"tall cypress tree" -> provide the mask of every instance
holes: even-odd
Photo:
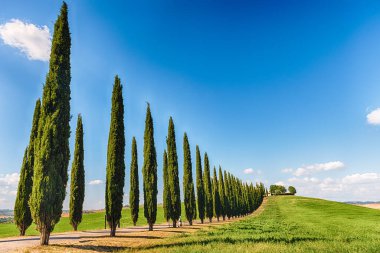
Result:
[[[203,178],[204,180],[205,200],[205,209],[206,217],[209,218],[209,221],[212,222],[213,212],[213,202],[212,191],[210,173],[210,168],[209,161],[207,153],[205,153],[204,158],[204,174]]]
[[[202,164],[200,152],[198,145],[196,147],[196,181],[197,197],[198,211],[198,215],[200,219],[202,224],[203,224],[205,216],[205,197],[204,186],[202,170]]]
[[[152,231],[153,230],[153,226],[156,220],[157,210],[157,164],[156,151],[154,141],[154,134],[153,121],[150,110],[150,106],[148,103],[145,123],[144,142],[144,154],[143,177],[144,201],[144,215],[146,218],[149,225],[149,230]]]
[[[168,161],[168,173],[169,189],[170,193],[171,201],[170,215],[173,222],[173,227],[176,227],[177,220],[178,220],[181,214],[180,186],[179,185],[178,164],[178,160],[176,146],[176,142],[174,124],[171,116],[169,120],[168,133],[167,143]]]
[[[219,185],[218,187],[220,199],[220,213],[223,218],[223,220],[225,220],[226,214],[226,197],[225,193],[224,182],[222,170],[220,166],[219,167],[219,179],[218,181]]]
[[[123,192],[125,176],[125,149],[124,106],[122,92],[122,87],[119,76],[115,76],[115,79],[113,89],[112,98],[111,119],[108,143],[107,161],[106,193],[105,197],[106,205],[106,216],[110,229],[110,236],[115,236],[117,226],[120,222],[123,203],[123,198],[124,192]]]
[[[138,162],[137,145],[135,137],[133,137],[132,142],[131,160],[130,169],[130,187],[129,202],[131,213],[132,222],[136,227],[136,223],[138,219],[139,209],[139,185],[138,166]]]
[[[194,189],[194,185],[192,173],[192,169],[191,154],[190,147],[187,135],[185,132],[184,137],[183,143],[184,159],[184,172],[183,179],[184,197],[184,201],[185,209],[187,220],[188,220],[190,225],[192,225],[193,221],[196,217],[196,202]]]
[[[225,213],[229,220],[231,216],[231,207],[230,209],[231,204],[231,200],[229,188],[229,179],[226,171],[224,171],[224,183],[225,205]]]
[[[49,72],[48,72],[43,90],[41,112],[38,129],[38,135],[35,145],[35,155],[32,193],[29,202],[33,219],[40,233],[40,245],[48,245],[50,234],[61,218],[63,202],[66,194],[66,188],[68,177],[67,171],[70,155],[69,145],[70,129],[70,92],[71,72],[70,61],[71,41],[67,13],[68,15],[67,4],[64,2],[61,8],[60,13],[54,26],[54,31],[50,56]]]
[[[168,168],[167,153],[165,148],[163,156],[163,186],[164,184],[163,191],[163,202],[164,216],[166,221],[168,222],[170,219],[170,215],[171,201],[169,188],[168,181]]]
[[[212,186],[213,192],[212,190],[213,199],[214,215],[217,219],[218,222],[221,214],[221,205],[219,191],[219,186],[217,176],[216,169],[214,166],[213,173],[213,181]]]
[[[33,176],[34,156],[34,144],[37,137],[38,131],[38,124],[40,115],[41,105],[39,98],[36,103],[33,116],[32,127],[30,136],[29,143],[25,151],[22,165],[20,173],[20,177],[14,210],[14,221],[18,228],[21,236],[24,236],[27,229],[32,223],[32,219],[30,209],[28,202],[32,191]]]
[[[85,192],[85,182],[84,159],[83,132],[82,116],[78,115],[76,133],[75,144],[74,157],[72,165],[71,174],[70,194],[69,215],[70,223],[75,231],[77,231],[77,226],[81,223],[82,219],[83,204]]]

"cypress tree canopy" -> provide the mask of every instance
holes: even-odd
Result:
[[[84,199],[85,189],[85,182],[84,159],[83,134],[83,128],[82,119],[81,115],[78,115],[75,143],[74,159],[73,160],[71,172],[70,197],[70,205],[69,209],[70,219],[70,223],[73,227],[76,232],[77,227],[82,220],[83,203]]]
[[[214,215],[217,219],[219,222],[219,218],[221,214],[221,205],[219,191],[219,186],[217,176],[216,169],[214,166],[213,173],[213,181],[212,185],[213,189],[212,194],[213,192],[213,199]]]
[[[144,206],[144,215],[146,218],[149,225],[149,231],[153,230],[153,225],[156,221],[157,209],[157,162],[155,145],[154,140],[154,134],[153,121],[150,110],[150,106],[148,103],[145,123],[144,142],[144,159],[143,172]]]
[[[168,163],[168,173],[169,189],[170,193],[171,201],[170,215],[173,222],[173,227],[176,227],[176,222],[179,218],[181,214],[180,186],[179,185],[178,164],[178,160],[176,146],[176,142],[174,126],[173,120],[171,116],[169,120],[168,135],[167,141]]]
[[[130,189],[129,202],[131,213],[132,223],[133,221],[134,227],[135,226],[138,219],[139,207],[139,187],[138,166],[138,161],[137,156],[138,158],[137,149],[137,145],[135,137],[133,137],[132,142],[131,160],[130,169]]]
[[[220,166],[219,167],[219,172],[218,189],[220,200],[220,213],[223,218],[223,220],[225,220],[226,212],[225,214],[226,204],[227,201],[225,195],[224,182],[222,170]]]
[[[106,218],[111,230],[110,232],[110,236],[115,236],[117,226],[121,218],[121,214],[123,203],[123,198],[124,194],[123,190],[124,186],[125,170],[125,153],[124,118],[124,106],[122,92],[122,87],[119,76],[115,76],[115,78],[112,95],[111,122],[108,143],[107,160],[106,196],[105,194],[106,208]]]
[[[14,221],[20,232],[21,236],[25,235],[25,231],[32,224],[32,219],[30,209],[28,202],[32,191],[33,176],[34,156],[34,144],[37,137],[38,131],[38,124],[40,115],[41,105],[40,100],[38,99],[35,106],[29,144],[25,151],[22,165],[20,173],[20,177],[14,210]]]
[[[202,224],[205,217],[205,197],[204,186],[202,168],[202,164],[200,152],[198,145],[196,147],[196,181],[197,195],[198,213]]]
[[[206,217],[209,218],[210,223],[212,221],[213,213],[213,203],[212,188],[210,174],[210,168],[209,161],[207,153],[205,153],[204,158],[204,180],[205,200],[205,209]]]
[[[164,186],[163,187],[163,202],[164,216],[166,221],[168,222],[170,219],[170,215],[171,201],[169,188],[168,181],[168,167],[167,154],[166,150],[164,150],[163,159],[163,182]]]
[[[184,157],[184,174],[183,179],[184,197],[185,213],[190,225],[192,225],[192,221],[196,218],[196,202],[194,189],[194,185],[192,173],[192,169],[191,154],[190,147],[187,135],[185,132],[184,137],[183,143]]]
[[[65,196],[68,176],[67,171],[70,155],[69,147],[70,127],[69,123],[70,119],[70,83],[71,79],[70,60],[71,41],[68,20],[67,16],[68,12],[66,3],[63,3],[60,13],[54,26],[54,30],[50,58],[49,70],[43,90],[42,103],[38,129],[38,135],[35,145],[35,154],[33,184],[32,193],[29,202],[33,219],[41,235],[40,245],[48,244],[50,233],[54,228],[60,219],[62,212],[62,206]]]

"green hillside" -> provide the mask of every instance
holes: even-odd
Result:
[[[168,240],[160,245],[152,246],[144,250],[151,252],[277,252],[380,252],[380,211],[346,204],[311,198],[288,196],[278,196],[269,198],[264,205],[264,211],[256,216],[252,216],[240,221],[208,230],[201,231],[191,235],[187,235]]]

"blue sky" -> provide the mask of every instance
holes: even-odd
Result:
[[[124,85],[126,137],[126,164],[129,169],[131,138],[136,135],[138,145],[140,170],[142,165],[142,148],[146,102],[150,103],[154,120],[159,176],[161,185],[162,156],[169,117],[173,116],[176,129],[180,171],[182,178],[182,140],[184,131],[188,133],[194,159],[195,145],[199,145],[202,152],[207,151],[213,165],[220,165],[246,181],[262,181],[268,186],[274,183],[296,186],[300,195],[318,197],[341,201],[356,200],[380,200],[380,110],[380,7],[379,1],[253,1],[112,1],[68,1],[70,26],[72,37],[72,116],[72,135],[70,141],[72,149],[77,113],[83,114],[85,151],[86,191],[85,208],[103,208],[104,183],[112,88],[114,75],[119,74]],[[34,1],[3,1],[0,16],[0,208],[12,208],[23,152],[28,142],[35,100],[41,96],[43,83],[48,69],[48,44],[61,3],[57,1],[38,0]],[[128,200],[129,174],[127,170],[125,194]]]

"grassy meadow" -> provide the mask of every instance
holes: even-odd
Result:
[[[78,227],[78,231],[88,230],[103,229],[104,227],[104,218],[105,212],[103,211],[101,212],[87,213],[83,214],[82,222]],[[0,225],[0,238],[3,237],[17,236],[19,233],[14,223],[5,223]],[[53,233],[72,231],[72,227],[69,223],[69,217],[62,217],[59,223],[55,227]],[[130,208],[125,208],[122,212],[121,227],[133,226],[130,216]],[[165,222],[164,218],[162,205],[159,205],[157,209],[157,219],[156,224],[160,224]],[[144,214],[143,206],[140,206],[139,217],[137,225],[146,225],[146,220]],[[39,232],[35,230],[35,226],[33,222],[32,224],[28,229],[25,235],[39,235]]]
[[[276,197],[269,197],[261,213],[236,222],[191,234],[186,234],[167,239],[158,244],[139,249],[149,252],[277,252],[379,252],[380,246],[380,211],[372,209],[340,203],[317,199],[292,196],[278,196]]]

